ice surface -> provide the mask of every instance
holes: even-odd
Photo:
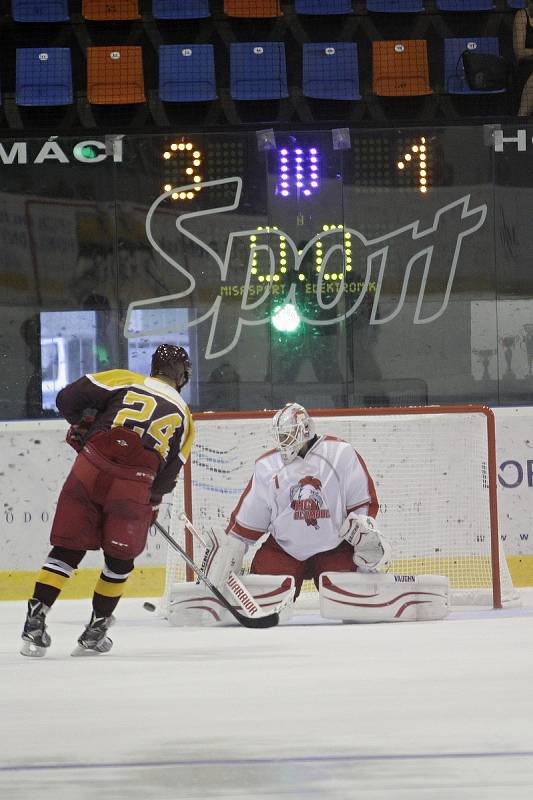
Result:
[[[296,618],[297,623],[269,630],[172,628],[142,608],[144,598],[121,601],[117,622],[110,634],[116,644],[110,655],[76,660],[68,656],[90,614],[90,601],[59,601],[48,617],[53,646],[45,659],[27,659],[18,654],[25,603],[0,603],[0,797],[4,800],[146,800],[224,798],[273,800],[279,798],[394,800],[497,800],[531,800],[533,793],[533,610],[456,614],[441,622],[364,625],[321,624],[315,615]]]

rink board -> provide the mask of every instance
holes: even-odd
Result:
[[[0,422],[0,436],[3,446],[0,450],[0,471],[3,475],[2,488],[2,511],[0,515],[0,600],[24,599],[32,587],[35,573],[39,570],[49,549],[49,533],[58,494],[76,453],[63,442],[68,425],[62,420]],[[533,492],[533,461],[529,444],[529,438],[533,416],[533,407],[495,409],[499,489],[498,496],[500,528],[513,581],[516,587],[533,586],[533,520],[530,512]],[[166,555],[166,545],[156,531],[151,530],[144,554],[136,560],[136,569],[128,582],[127,594],[131,596],[159,595],[163,592]],[[101,567],[101,554],[89,553],[65,590],[65,597],[80,598],[91,594]],[[163,504],[159,515],[165,525],[169,509]]]

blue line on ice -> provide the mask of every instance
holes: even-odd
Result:
[[[365,754],[357,755],[304,756],[286,757],[254,757],[246,758],[173,760],[94,763],[25,764],[0,766],[0,772],[51,771],[90,769],[98,770],[130,768],[213,766],[288,764],[338,763],[388,761],[420,761],[466,759],[533,758],[533,750],[525,751],[452,752],[446,753]]]

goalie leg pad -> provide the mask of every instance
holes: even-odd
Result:
[[[172,585],[167,620],[171,626],[182,627],[206,627],[235,625],[239,624],[235,619],[205,587],[192,582]],[[293,616],[295,584],[293,576],[247,575],[241,577],[241,581],[265,614],[274,612],[281,603],[285,604],[279,613],[280,623],[286,622]],[[231,592],[225,588],[223,593],[226,598],[235,608],[239,609]]]
[[[168,622],[171,626],[182,627],[198,627],[224,625],[236,622],[228,610],[209,591],[203,584],[198,585],[191,582],[172,585],[167,615]]]
[[[443,619],[447,616],[449,609],[449,582],[447,577],[435,575],[407,575],[370,573],[326,572],[320,575],[319,588],[320,614],[327,619],[338,619],[350,622],[394,622]]]

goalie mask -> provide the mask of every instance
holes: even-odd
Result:
[[[190,377],[192,366],[188,355],[185,349],[171,344],[161,344],[155,351],[152,356],[151,367],[151,377],[163,376],[169,378],[175,382],[176,389],[179,391],[186,385]]]
[[[279,410],[273,418],[272,427],[273,438],[284,462],[288,464],[294,460],[303,446],[315,436],[315,427],[312,419],[304,407],[296,403],[288,403],[285,407]]]

